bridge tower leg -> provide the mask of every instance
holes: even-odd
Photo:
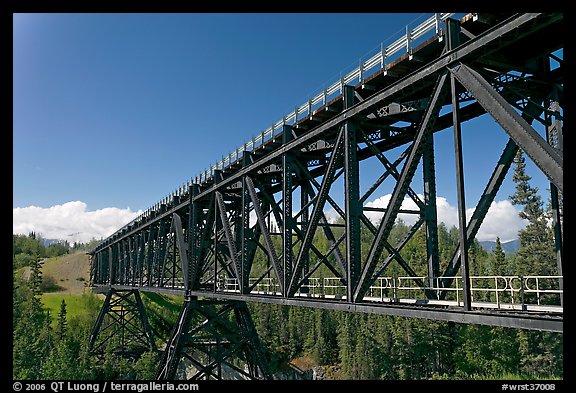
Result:
[[[157,351],[153,335],[148,322],[145,310],[139,291],[135,289],[129,290],[121,290],[111,289],[107,292],[106,297],[90,336],[88,347],[91,353],[99,355],[103,354],[106,349],[123,356],[134,358],[138,357],[147,350]]]
[[[187,297],[167,345],[156,375],[157,380],[188,379],[193,380],[250,379],[271,379],[261,343],[258,337],[246,303],[241,301],[207,299],[199,300],[195,297]]]

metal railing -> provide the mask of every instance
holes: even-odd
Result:
[[[411,60],[414,43],[429,32],[434,30],[439,40],[443,40],[442,22],[455,13],[436,13],[419,25],[411,29],[407,25],[405,34],[387,46],[381,43],[379,51],[365,61],[360,60],[358,67],[348,73],[299,106],[279,120],[232,152],[221,160],[200,173],[194,180],[195,183],[201,183],[212,176],[215,169],[222,169],[239,159],[244,151],[250,151],[263,144],[274,137],[276,130],[281,130],[284,125],[294,125],[300,118],[312,116],[313,111],[319,107],[327,104],[335,93],[342,94],[344,86],[356,80],[360,83],[364,82],[365,78],[372,72],[378,69],[386,69],[386,65],[397,54],[405,49]]]
[[[356,80],[360,83],[364,83],[365,79],[379,69],[383,69],[386,75],[386,65],[406,52],[412,60],[413,48],[417,42],[423,41],[423,37],[427,36],[433,30],[439,41],[443,41],[443,32],[442,23],[448,18],[454,15],[454,13],[436,13],[414,28],[406,27],[405,34],[387,46],[383,41],[379,49],[365,61],[361,59],[358,66],[305,102],[279,120],[210,167],[203,171],[197,176],[191,179],[147,209],[141,214],[110,236],[112,236],[141,219],[150,217],[153,211],[157,211],[161,205],[169,203],[175,196],[179,197],[185,195],[192,184],[201,184],[213,176],[215,170],[224,168],[239,160],[245,152],[252,151],[272,139],[284,125],[294,125],[302,118],[311,116],[315,110],[325,105],[338,94],[342,94],[344,86]]]
[[[559,283],[563,276],[528,275],[524,276],[470,276],[470,287],[473,304],[478,307],[501,308],[514,308],[525,310],[532,306],[545,306],[560,307],[560,296],[563,292],[560,288]],[[437,304],[463,306],[462,287],[462,277],[458,276],[435,278],[431,280],[424,276],[415,277],[405,276],[398,277],[378,277],[375,284],[371,286],[364,300],[384,302],[391,302],[424,301],[429,304]],[[296,296],[301,296],[321,298],[346,299],[346,286],[336,277],[319,278],[311,277],[297,291]],[[262,278],[255,286],[252,293],[271,295],[280,295],[280,286],[275,278]],[[218,290],[229,292],[239,292],[238,280],[234,278],[222,278]],[[426,299],[423,293],[427,290],[435,291],[439,296],[440,291],[448,291],[451,295],[446,300],[434,299]],[[453,279],[453,286],[445,288],[439,286],[440,281],[447,278]],[[416,284],[417,280],[436,283],[422,288]],[[250,287],[256,283],[256,279],[250,279]]]

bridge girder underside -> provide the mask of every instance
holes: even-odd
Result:
[[[235,379],[271,379],[263,349],[257,334],[247,306],[245,302],[209,299],[199,300],[195,298],[187,298],[168,342],[158,369],[156,378],[160,380],[186,379],[190,380]]]
[[[110,289],[107,293],[104,302],[89,338],[88,348],[91,353],[101,357],[108,352],[114,353],[129,358],[137,358],[144,352],[157,350],[154,338],[148,322],[146,312],[139,291],[135,289]]]

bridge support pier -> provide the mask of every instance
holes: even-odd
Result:
[[[258,337],[246,303],[240,301],[207,299],[199,300],[195,297],[187,297],[167,345],[155,378],[162,380],[186,379],[193,380],[250,379],[271,379],[260,341]]]
[[[123,356],[134,358],[138,357],[147,350],[157,351],[153,335],[148,322],[144,306],[138,290],[119,290],[111,288],[107,293],[105,300],[92,331],[89,341],[89,349],[91,353],[101,355],[108,349]]]

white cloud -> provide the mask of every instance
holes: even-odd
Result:
[[[32,231],[41,234],[44,238],[83,242],[87,242],[93,238],[99,239],[107,237],[139,215],[141,211],[133,212],[130,208],[124,209],[112,207],[89,211],[85,202],[74,201],[46,208],[34,206],[13,209],[13,234],[27,234]],[[526,226],[527,222],[518,216],[518,210],[507,200],[493,202],[477,235],[478,240],[494,240],[498,235],[503,243],[518,238],[518,231]],[[437,209],[438,221],[444,223],[449,227],[457,224],[457,208],[453,206],[443,197],[437,197]],[[391,194],[387,194],[365,204],[366,207],[386,208],[391,198]],[[417,221],[418,215],[401,213],[397,216],[410,226]],[[410,210],[417,210],[417,206],[411,198],[406,197],[400,208]],[[366,215],[373,223],[377,223],[384,213],[367,211]],[[333,222],[340,217],[333,208],[325,212],[327,220]],[[254,225],[256,221],[255,213],[251,211],[250,224]],[[467,215],[468,221],[473,213],[474,208],[467,208]],[[272,215],[271,222],[277,227],[276,221]]]
[[[60,239],[72,242],[86,242],[94,238],[98,239],[107,237],[139,215],[142,211],[132,212],[130,208],[124,209],[112,207],[89,211],[85,202],[74,201],[46,208],[33,206],[19,208],[13,208],[13,234],[27,234],[33,231],[48,239]]]
[[[477,240],[481,241],[488,240],[495,240],[497,236],[504,242],[510,241],[518,238],[518,231],[522,229],[527,225],[527,221],[522,219],[518,215],[518,210],[507,200],[493,201],[476,236]],[[453,226],[458,226],[458,218],[457,207],[451,205],[445,197],[437,197],[436,201],[438,222],[442,222],[449,228]],[[366,207],[386,208],[390,202],[391,194],[387,194],[365,204]],[[418,215],[414,214],[400,213],[396,219],[401,219],[408,225],[413,225],[418,219]],[[408,210],[418,210],[416,203],[410,197],[406,196],[402,202],[401,209]],[[383,212],[366,211],[365,215],[375,224],[379,222],[383,216]],[[330,222],[335,222],[340,216],[333,208],[325,213]],[[466,214],[468,222],[469,221],[475,208],[468,208]],[[422,201],[424,195],[418,194]]]
[[[493,201],[476,237],[478,241],[491,240],[495,240],[497,236],[504,242],[510,241],[518,238],[518,231],[526,227],[529,221],[521,219],[518,215],[519,211],[515,208],[509,200],[504,200],[500,201]],[[467,210],[467,219],[472,215],[473,207]]]

